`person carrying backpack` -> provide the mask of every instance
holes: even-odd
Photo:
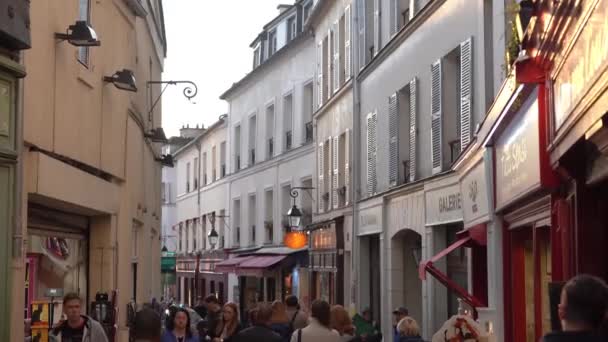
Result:
[[[308,324],[309,318],[307,314],[302,310],[301,310],[296,296],[290,295],[285,300],[287,316],[289,320],[290,330],[292,333],[296,330],[305,328]]]

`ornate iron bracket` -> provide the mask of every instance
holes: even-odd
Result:
[[[198,91],[197,85],[194,82],[185,80],[176,81],[170,80],[172,81],[148,81],[147,84],[148,87],[153,84],[163,84],[165,85],[159,95],[151,106],[149,110],[148,115],[149,120],[151,120],[153,110],[160,100],[164,92],[169,85],[186,84],[188,85],[183,88],[183,95],[190,101],[197,95]]]

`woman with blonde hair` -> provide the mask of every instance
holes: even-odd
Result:
[[[340,305],[335,305],[331,307],[330,316],[330,327],[335,330],[339,333],[342,341],[347,342],[355,342],[361,339],[354,336],[355,328],[350,317],[348,313],[344,307]]]
[[[222,312],[222,317],[216,328],[215,335],[219,336],[213,339],[214,342],[222,341],[223,342],[230,342],[235,335],[241,330],[238,313],[238,308],[235,303],[229,302],[224,305]]]
[[[277,301],[273,302],[271,306],[272,310],[272,315],[270,319],[270,328],[279,335],[280,335],[283,341],[290,341],[292,331],[290,330],[289,321],[287,314],[286,308],[282,301]]]
[[[418,323],[411,317],[407,316],[401,319],[397,325],[397,330],[399,333],[399,342],[424,342],[420,335],[420,329]]]

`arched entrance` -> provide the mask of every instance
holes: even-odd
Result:
[[[422,289],[422,282],[418,275],[418,265],[420,261],[422,253],[421,235],[415,231],[410,229],[405,229],[396,233],[391,239],[391,267],[393,270],[391,280],[391,285],[393,297],[390,304],[395,307],[399,306],[403,306],[408,309],[410,315],[421,324],[423,320]]]

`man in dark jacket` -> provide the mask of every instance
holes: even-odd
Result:
[[[602,279],[588,275],[579,275],[568,281],[562,290],[558,312],[562,327],[562,332],[552,332],[544,337],[544,342],[567,342],[571,341],[576,342],[593,342],[606,341],[608,336],[600,336],[600,330],[602,326],[608,318],[608,287]]]
[[[243,330],[236,335],[234,339],[235,342],[282,342],[282,338],[270,329],[270,321],[272,314],[272,307],[268,304],[260,304],[256,311],[255,320],[252,327]]]
[[[222,317],[222,313],[221,309],[222,309],[216,296],[214,295],[208,295],[205,299],[205,305],[207,309],[207,318],[209,337],[212,338],[219,337],[216,334],[216,329]]]

